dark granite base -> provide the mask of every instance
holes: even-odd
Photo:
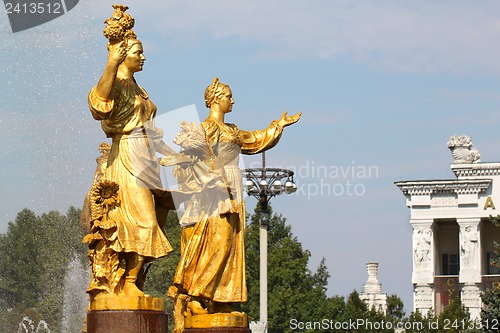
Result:
[[[127,310],[112,310],[108,311],[91,311],[87,313],[87,332],[90,333],[168,333],[168,322],[166,313],[159,311]]]

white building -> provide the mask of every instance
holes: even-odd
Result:
[[[362,300],[367,304],[368,308],[376,311],[385,315],[387,312],[387,294],[382,292],[381,284],[378,280],[378,262],[366,262],[368,277],[367,283],[364,286],[364,291],[359,295]]]
[[[407,198],[406,203],[410,210],[410,223],[413,228],[413,267],[412,282],[414,286],[414,309],[426,314],[431,309],[435,309],[437,315],[456,297],[460,297],[463,304],[469,309],[472,318],[479,318],[481,308],[481,292],[493,286],[500,286],[500,269],[490,264],[495,257],[494,241],[500,242],[500,229],[490,222],[490,216],[500,215],[500,163],[480,163],[478,150],[471,149],[470,137],[462,136],[453,136],[448,143],[455,159],[451,167],[457,179],[434,180],[400,181],[395,183]]]

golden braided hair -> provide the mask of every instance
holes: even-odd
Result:
[[[207,108],[211,108],[210,107],[221,95],[223,90],[227,85],[220,82],[218,78],[216,77],[215,77],[210,85],[206,88],[204,98],[205,96],[205,104]]]

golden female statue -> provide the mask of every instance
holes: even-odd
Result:
[[[154,259],[167,255],[172,249],[161,228],[169,209],[173,208],[172,199],[169,192],[162,190],[159,165],[155,152],[163,154],[175,154],[175,152],[162,141],[163,132],[154,125],[156,109],[145,90],[137,84],[133,74],[142,70],[145,60],[142,43],[138,39],[133,31],[134,19],[125,12],[128,7],[114,4],[114,13],[106,22],[104,34],[108,39],[108,60],[103,73],[98,83],[90,92],[88,99],[91,113],[95,119],[100,121],[105,135],[113,140],[101,182],[94,185],[93,191],[91,232],[84,240],[89,243],[92,266],[92,279],[88,292],[94,297],[101,293],[128,296],[144,296],[142,289],[145,276],[144,264]]]
[[[189,321],[195,316],[204,316],[208,327],[215,321],[206,315],[219,314],[219,319],[214,320],[220,324],[222,318],[232,312],[232,303],[247,302],[247,290],[245,278],[245,255],[244,250],[245,208],[242,193],[242,179],[238,163],[240,152],[246,154],[255,154],[274,147],[278,142],[284,128],[298,121],[301,114],[290,116],[284,113],[279,121],[274,121],[264,130],[248,131],[240,130],[236,125],[225,123],[225,115],[231,111],[234,103],[230,87],[216,79],[205,90],[205,101],[210,114],[201,124],[202,132],[207,145],[207,152],[198,154],[200,162],[193,167],[179,167],[176,174],[185,190],[205,189],[186,203],[186,212],[180,221],[184,223],[181,246],[181,258],[174,277],[174,288],[171,288],[171,296],[177,297],[175,310],[176,332],[182,331],[183,321],[188,328],[191,323],[200,323],[200,319]],[[187,155],[188,149],[183,148],[183,152]]]

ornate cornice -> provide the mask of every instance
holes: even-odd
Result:
[[[466,180],[434,180],[412,181],[400,181],[395,183],[404,194],[413,196],[418,195],[430,195],[436,193],[444,193],[469,194],[477,194],[486,190],[491,185],[492,181],[491,179],[468,179]]]
[[[491,176],[500,175],[500,163],[480,163],[478,164],[452,164],[451,167],[452,170],[458,178],[465,177],[469,177],[480,176],[482,177],[487,176]]]

